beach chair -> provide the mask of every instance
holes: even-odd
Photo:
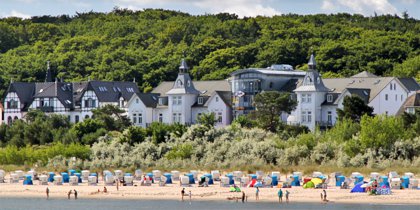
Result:
[[[391,189],[401,189],[401,179],[399,178],[392,178],[390,184]]]
[[[189,182],[190,184],[190,178],[187,176],[181,176],[180,179],[180,185],[183,187],[188,187],[190,186]]]
[[[88,176],[88,186],[96,186],[97,184],[97,176]]]
[[[172,181],[179,181],[180,179],[180,172],[178,171],[173,170],[175,171],[171,171],[171,175]]]
[[[263,180],[262,184],[264,188],[265,187],[271,187],[272,183],[272,178],[270,177],[264,177]]]
[[[62,185],[63,183],[63,177],[60,175],[55,175],[54,178],[53,184],[56,185]]]
[[[418,180],[416,179],[410,179],[409,184],[409,189],[418,189]]]
[[[69,181],[69,185],[72,186],[77,186],[78,184],[78,177],[76,176],[70,176]]]
[[[243,176],[243,172],[241,171],[234,171],[233,173],[233,177],[235,181],[236,182],[240,182],[241,177]]]
[[[4,170],[0,170],[0,183],[4,183],[5,181],[5,176],[6,174]]]
[[[379,181],[380,174],[376,172],[372,172],[371,174],[370,172],[370,177],[371,181],[375,180]]]
[[[16,173],[12,173],[10,176],[10,183],[19,183],[19,177]]]
[[[271,173],[271,177],[276,176],[277,177],[277,181],[280,181],[281,173],[278,171],[274,171],[272,172]]]
[[[124,176],[124,182],[125,186],[133,186],[134,177],[132,176],[126,176],[128,175]]]
[[[211,173],[212,176],[215,181],[220,181],[220,174],[219,170],[212,170]]]
[[[220,186],[223,187],[229,187],[230,186],[230,182],[229,177],[221,177]]]
[[[82,170],[81,172],[81,176],[82,182],[88,182],[88,178],[90,174],[90,171],[88,170]]]
[[[161,178],[162,174],[160,170],[153,170],[152,172],[154,181],[155,181],[159,182]]]
[[[43,175],[39,176],[39,185],[48,185],[48,176],[46,175]]]
[[[136,170],[135,171],[134,176],[135,180],[139,180],[140,181],[142,179],[143,171],[139,169],[138,169]]]
[[[389,176],[388,174],[389,180],[392,180],[394,178],[400,178],[400,177],[396,171],[393,171],[389,172]]]
[[[198,171],[194,170],[191,170],[190,173],[194,175],[193,176],[194,180],[198,180]]]
[[[410,172],[407,172],[403,175],[410,178],[408,179],[413,179],[414,178],[414,174]]]
[[[114,176],[113,176],[109,174],[105,176],[105,185],[110,186],[114,185],[115,181],[115,180]]]
[[[159,186],[162,187],[166,186],[167,177],[166,176],[162,176],[160,177]]]
[[[241,179],[240,183],[241,187],[247,187],[250,181],[250,178],[248,177],[241,177]]]
[[[299,181],[302,182],[303,177],[303,173],[301,172],[293,172],[292,175],[294,176],[298,176]]]
[[[24,176],[24,172],[21,170],[16,170],[15,173],[16,174],[18,175],[19,180],[23,180],[25,177]]]
[[[114,171],[115,177],[116,178],[122,180],[123,180],[124,176],[124,174],[122,170],[116,170]]]
[[[260,181],[261,181],[264,176],[264,172],[262,171],[256,171],[257,180]]]

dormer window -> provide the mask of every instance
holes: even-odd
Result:
[[[159,98],[158,101],[159,106],[160,105],[164,105],[164,103],[163,98]]]
[[[138,104],[139,103],[139,99],[137,98],[136,100],[136,104]]]
[[[203,97],[198,97],[198,104],[201,104],[199,105],[203,104]]]
[[[327,97],[327,102],[333,102],[333,96],[330,94],[328,94]]]
[[[219,101],[219,97],[216,97],[215,101],[216,100],[217,103]]]

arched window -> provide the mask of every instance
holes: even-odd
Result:
[[[77,115],[75,115],[75,123],[78,123],[79,121],[79,116]]]
[[[9,126],[12,122],[12,117],[10,115],[7,120],[7,124],[9,124]]]
[[[86,114],[85,119],[89,119],[89,115],[87,115]]]
[[[16,115],[14,118],[14,121],[19,119]]]

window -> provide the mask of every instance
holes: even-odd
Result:
[[[96,100],[91,99],[93,98],[87,98],[89,99],[85,100],[85,107],[92,108],[92,107],[96,107]]]
[[[332,113],[333,112],[329,111],[327,113],[327,121],[330,125],[332,122]]]
[[[397,95],[395,95],[395,101],[397,101]]]
[[[385,115],[389,116],[388,115],[388,111],[385,111]]]
[[[163,114],[161,113],[159,113],[159,117],[158,120],[161,124],[163,121]]]
[[[388,94],[385,94],[385,100],[388,101]]]
[[[301,99],[301,100],[302,103],[306,103],[307,99],[306,101],[306,94],[302,94]]]
[[[177,121],[177,113],[173,113],[173,120],[172,118],[173,123],[176,123]]]
[[[307,102],[310,103],[311,103],[311,94],[307,94]]]
[[[18,102],[16,100],[12,99],[8,102],[7,107],[7,108],[14,109],[18,108]]]
[[[142,124],[142,115],[140,112],[138,115],[138,123],[141,124]]]
[[[203,104],[203,97],[198,97],[198,104]]]
[[[414,107],[410,107],[406,109],[406,112],[411,114],[415,114],[415,111]]]
[[[217,103],[219,101],[219,97],[216,97],[215,101],[216,100]]]
[[[180,96],[178,96],[178,105],[181,105],[182,103],[182,97]]]
[[[136,101],[137,105],[139,103],[139,99],[137,97]]]
[[[306,111],[302,111],[301,114],[301,120],[302,122],[306,122],[307,120],[307,118]]]
[[[182,103],[182,97],[180,96],[173,96],[172,99],[173,105],[181,105]]]
[[[222,112],[218,112],[218,116],[217,121],[218,123],[222,123],[223,118],[222,117]]]
[[[79,121],[79,116],[77,114],[75,117],[75,123],[78,123]]]
[[[133,124],[137,124],[137,114],[133,114],[132,118]]]
[[[332,102],[333,101],[333,97],[330,93],[328,96],[327,94],[327,102]]]
[[[6,124],[10,125],[12,122],[12,117],[10,115],[7,120],[8,123]]]
[[[312,118],[311,111],[308,111],[307,114],[307,121],[310,122],[312,121]]]
[[[393,85],[391,83],[390,85],[390,90],[394,89],[393,88]]]
[[[159,105],[163,105],[164,104],[163,99],[164,98],[159,98],[158,101]]]
[[[396,90],[396,83],[394,83],[394,90]]]
[[[178,121],[179,123],[183,120],[180,119],[182,118],[181,113],[178,113]]]

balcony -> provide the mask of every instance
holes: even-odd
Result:
[[[54,107],[52,106],[44,106],[40,107],[37,107],[37,109],[42,111],[43,112],[54,112]]]
[[[333,127],[333,123],[330,121],[316,121],[316,125],[320,127],[321,129],[325,129]]]

